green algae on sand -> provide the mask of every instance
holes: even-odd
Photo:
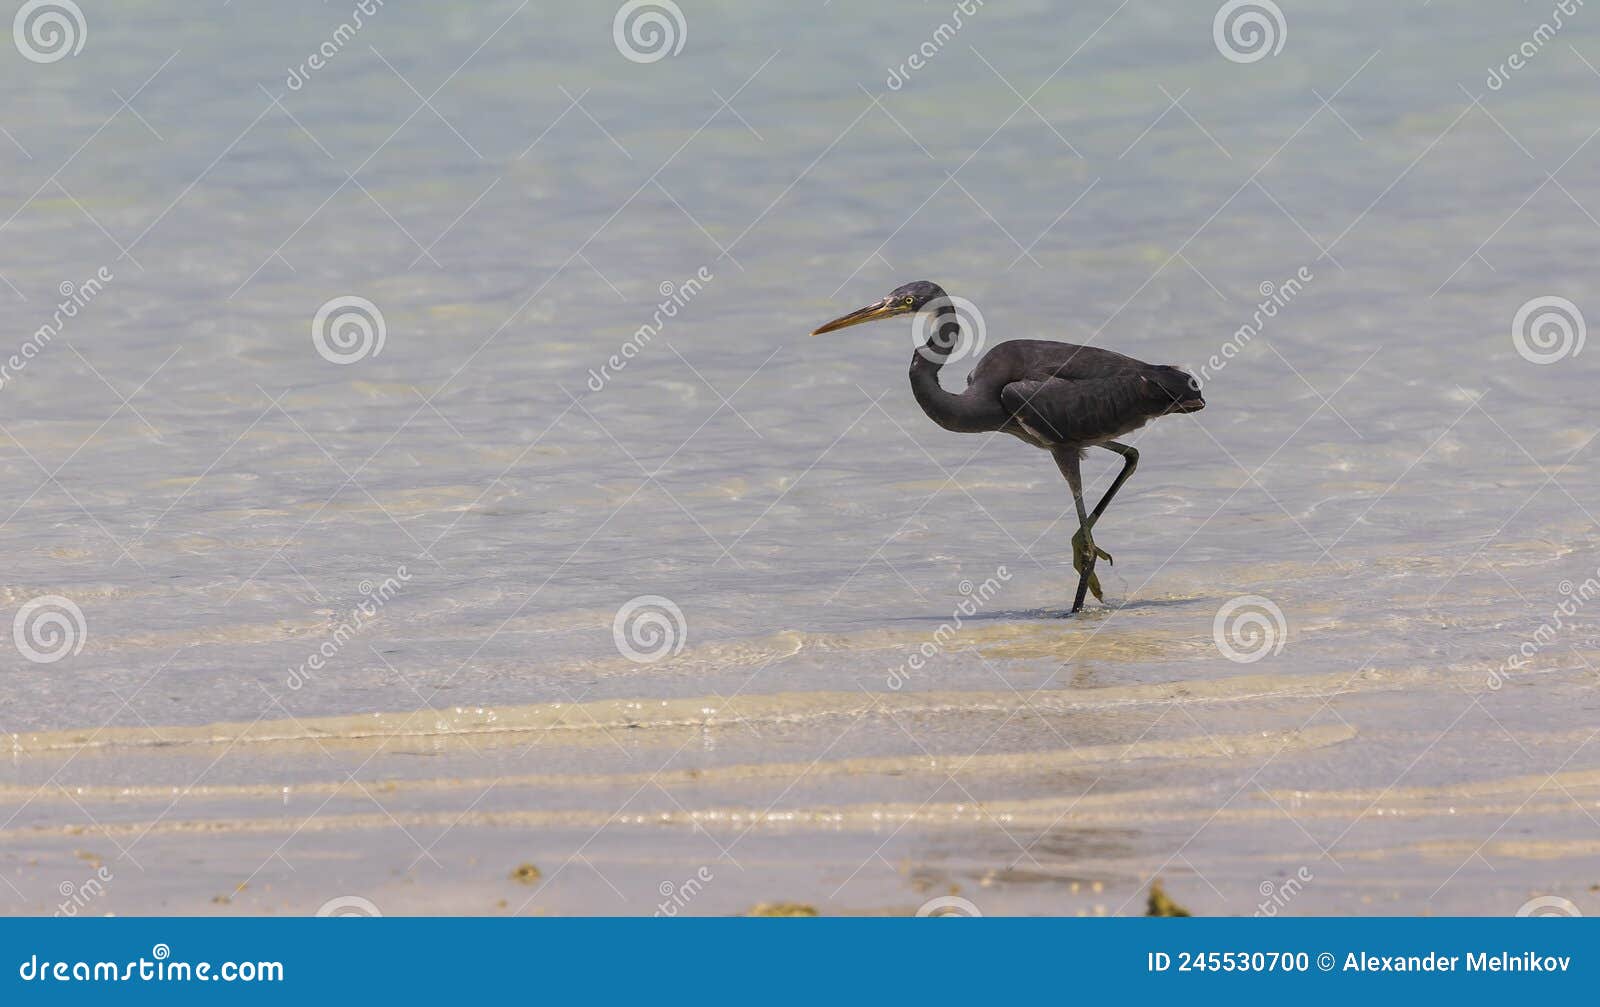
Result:
[[[1171,899],[1165,891],[1159,879],[1152,881],[1149,887],[1146,917],[1188,917],[1192,915],[1189,911]]]

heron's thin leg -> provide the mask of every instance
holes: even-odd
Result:
[[[1068,482],[1074,499],[1080,524],[1080,530],[1073,540],[1074,550],[1074,567],[1080,572],[1080,579],[1075,596],[1072,612],[1076,613],[1082,610],[1086,595],[1092,588],[1097,599],[1103,597],[1098,579],[1094,572],[1094,565],[1097,552],[1090,536],[1092,521],[1086,510],[1083,499],[1081,473],[1077,448],[1061,448],[1052,452],[1058,467]]]
[[[1088,516],[1084,529],[1079,534],[1086,537],[1081,545],[1075,538],[1075,551],[1086,549],[1109,563],[1114,563],[1113,557],[1108,552],[1095,546],[1091,536],[1092,530],[1106,510],[1117,492],[1131,476],[1136,468],[1139,457],[1138,451],[1133,447],[1115,442],[1107,442],[1102,446],[1123,456],[1124,466],[1095,508]],[[1090,587],[1098,587],[1098,578]],[[1096,598],[1101,597],[1097,589]]]
[[[1088,524],[1091,529],[1107,508],[1114,496],[1135,471],[1139,458],[1139,452],[1133,447],[1116,442],[1106,442],[1102,446],[1121,455],[1124,460],[1124,466],[1117,476],[1088,519]]]

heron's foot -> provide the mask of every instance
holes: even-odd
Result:
[[[1087,592],[1092,592],[1096,600],[1104,602],[1101,584],[1091,565],[1086,569],[1080,571],[1080,579],[1076,591],[1073,606],[1071,611],[1074,615],[1082,610],[1085,596]]]
[[[1072,539],[1074,554],[1073,567],[1087,582],[1089,589],[1097,600],[1104,601],[1102,588],[1094,569],[1096,560],[1103,557],[1109,564],[1114,562],[1110,554],[1096,546],[1091,535],[1086,529],[1081,528]]]
[[[1088,556],[1092,553],[1094,557],[1105,560],[1110,564],[1114,565],[1113,557],[1109,553],[1095,545],[1091,536],[1085,529],[1081,528],[1073,537],[1072,542],[1074,553],[1074,566],[1080,573],[1084,571],[1084,564]],[[1090,559],[1089,564],[1092,569],[1093,563]]]

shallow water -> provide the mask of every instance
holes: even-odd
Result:
[[[0,654],[8,759],[0,779],[0,907],[47,914],[102,864],[115,875],[81,912],[308,912],[350,893],[397,912],[731,912],[773,899],[803,899],[825,912],[903,912],[955,891],[986,912],[1136,913],[1152,876],[1196,912],[1387,912],[1512,913],[1530,895],[1559,894],[1588,909],[1600,783],[1594,425],[1594,352],[1517,352],[1513,319],[1535,297],[1586,303],[1600,213],[1600,20],[1578,15],[1498,88],[1485,81],[1549,11],[1482,3],[1288,9],[1282,50],[1250,63],[1222,58],[1207,4],[986,4],[897,88],[885,81],[951,14],[934,4],[693,6],[679,53],[634,63],[613,42],[609,12],[509,3],[424,11],[385,7],[295,87],[287,79],[349,15],[334,5],[226,6],[202,19],[172,3],[88,10],[84,51],[44,64],[4,52],[0,200],[10,341],[27,360],[0,375],[0,463],[10,490],[0,595],[24,642]],[[1096,532],[1108,602],[1070,619],[1072,500],[1049,458],[1008,438],[950,435],[923,418],[905,385],[911,326],[888,322],[812,339],[811,327],[921,277],[977,303],[988,343],[1024,335],[1092,343],[1204,371],[1207,408],[1139,431],[1140,468]],[[383,317],[382,348],[314,343],[319,307],[365,297]],[[1093,451],[1086,471],[1103,488],[1117,459]],[[530,859],[545,879],[522,887],[505,876]]]

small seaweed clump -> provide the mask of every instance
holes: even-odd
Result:
[[[818,917],[818,912],[813,906],[801,903],[776,902],[774,903],[760,903],[749,911],[746,915],[750,917]]]
[[[1146,917],[1191,917],[1191,913],[1168,896],[1160,882],[1158,878],[1150,883],[1148,895]]]
[[[530,863],[523,863],[514,869],[510,875],[511,879],[523,884],[533,884],[541,879],[542,874],[536,866]]]

